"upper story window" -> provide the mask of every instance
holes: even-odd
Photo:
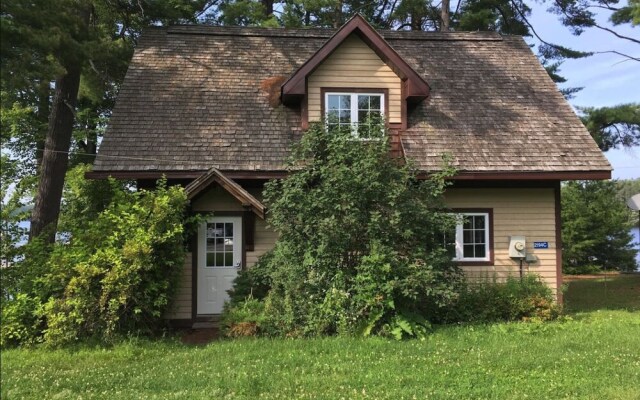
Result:
[[[380,136],[380,132],[374,132],[371,127],[375,125],[379,126],[383,119],[384,111],[384,93],[346,93],[326,92],[324,101],[326,113],[326,119],[328,127],[349,127],[352,131],[354,135],[360,138],[371,138]]]

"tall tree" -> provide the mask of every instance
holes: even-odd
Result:
[[[604,151],[621,147],[631,147],[640,145],[640,103],[631,103],[608,107],[595,108],[591,107],[583,107],[579,108],[582,114],[581,120],[587,128],[598,145]]]
[[[444,32],[449,31],[450,19],[450,0],[442,0],[441,11],[441,22],[440,31]]]
[[[129,1],[63,0],[52,2],[48,0],[7,0],[2,2],[2,109],[6,110],[16,104],[30,111],[41,120],[48,119],[47,129],[30,129],[33,135],[24,135],[19,132],[8,140],[8,149],[31,153],[43,148],[41,165],[31,225],[31,237],[38,236],[48,225],[47,240],[53,241],[58,216],[63,183],[71,147],[73,130],[79,126],[76,116],[81,114],[84,138],[76,143],[85,152],[95,152],[100,117],[109,112],[113,97],[124,75],[135,41],[143,27],[154,24],[196,20],[200,13],[211,5],[212,1],[204,0],[151,0]],[[79,92],[82,101],[78,103]]]
[[[612,181],[583,181],[581,182],[570,182],[562,187],[562,225],[563,249],[563,267],[571,269],[589,266],[611,270],[632,270],[636,267],[634,258],[635,253],[630,232],[631,224],[630,211],[625,204],[617,195],[616,183]]]
[[[82,42],[88,38],[89,34],[88,30],[90,17],[92,11],[88,3],[71,4],[64,19],[71,23],[71,27],[62,38],[60,46],[53,50],[63,71],[55,79],[55,91],[49,118],[48,130],[46,137],[34,207],[31,219],[31,226],[30,237],[37,237],[48,227],[46,234],[46,241],[53,242],[55,237],[55,229],[60,208],[63,186],[68,163],[68,153],[71,143],[71,139],[74,122],[74,115],[84,55],[80,48]]]

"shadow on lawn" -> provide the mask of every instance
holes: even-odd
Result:
[[[593,279],[575,280],[567,282],[567,289],[564,295],[564,307],[566,312],[571,313],[600,310],[617,310],[640,311],[640,274],[619,274],[621,275],[611,276]]]

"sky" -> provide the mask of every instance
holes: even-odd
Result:
[[[560,68],[560,74],[569,80],[562,86],[573,87],[585,87],[569,102],[575,107],[601,107],[633,102],[640,103],[640,63],[611,53],[607,54],[597,54],[588,58],[565,61]],[[627,40],[617,38],[610,33],[595,29],[586,30],[579,36],[572,35],[568,29],[562,25],[557,16],[547,11],[547,6],[532,2],[531,24],[542,39],[578,50],[591,51],[603,51],[614,50],[640,58],[640,45]],[[640,146],[629,149],[611,150],[605,153],[614,169],[612,176],[615,179],[631,179],[640,178]],[[640,25],[633,28],[629,25],[613,27],[616,32],[640,40]],[[606,14],[598,17],[598,23],[609,26]],[[533,39],[528,39],[528,43],[538,43]]]

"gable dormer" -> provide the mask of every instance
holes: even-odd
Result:
[[[407,103],[420,101],[429,97],[429,86],[360,15],[356,15],[344,25],[312,56],[285,81],[281,88],[282,99],[285,104],[301,104],[303,128],[310,122],[322,121],[330,109],[335,115],[350,116],[351,121],[357,121],[358,114],[364,112],[359,104],[367,104],[368,110],[373,111],[378,110],[390,126],[406,127],[406,111]]]

